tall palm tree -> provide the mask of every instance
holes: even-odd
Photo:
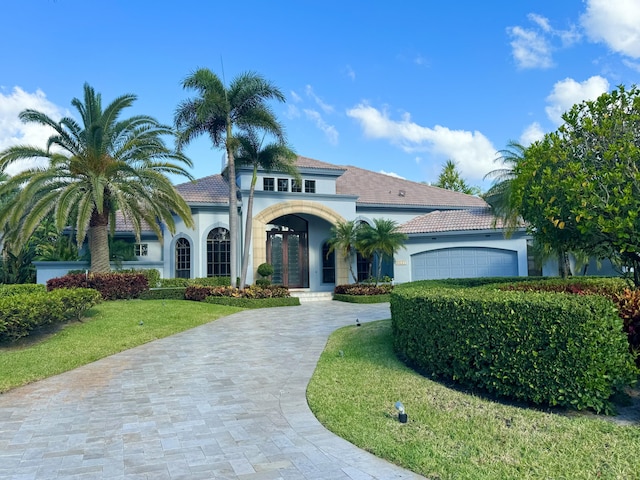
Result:
[[[142,225],[146,223],[162,239],[162,221],[171,233],[175,231],[174,213],[182,218],[187,226],[194,226],[188,205],[175,189],[166,174],[191,176],[181,164],[191,167],[191,162],[183,155],[168,148],[162,139],[163,135],[173,135],[173,130],[149,116],[140,115],[119,119],[124,109],[131,106],[137,97],[133,94],[121,95],[103,109],[100,95],[86,83],[84,89],[84,102],[75,97],[71,102],[80,115],[80,122],[67,116],[57,122],[42,112],[29,109],[20,113],[19,117],[24,122],[48,126],[54,130],[45,147],[22,145],[11,147],[0,154],[0,170],[23,159],[44,159],[48,161],[47,166],[30,168],[13,176],[0,186],[0,198],[7,192],[20,189],[13,204],[0,210],[0,226],[8,223],[15,226],[17,244],[24,244],[31,234],[49,213],[53,213],[58,231],[69,225],[75,228],[77,242],[80,246],[88,236],[92,272],[106,272],[110,270],[108,240],[109,232],[114,233],[116,211],[120,210],[139,238]]]
[[[502,163],[501,167],[491,171],[485,175],[485,179],[489,178],[493,179],[493,184],[489,190],[485,193],[484,198],[491,206],[496,217],[501,219],[508,231],[512,231],[520,225],[520,215],[519,206],[514,204],[511,197],[511,191],[512,181],[515,177],[515,169],[520,162],[523,161],[527,147],[515,141],[510,140],[505,149],[499,150],[496,160]]]
[[[354,259],[357,251],[356,247],[358,240],[358,233],[360,228],[360,224],[353,221],[348,221],[344,222],[340,222],[331,227],[331,238],[328,240],[329,248],[327,255],[334,251],[338,251],[346,261],[349,267],[350,272],[354,282],[357,282],[357,276],[353,269]]]
[[[240,287],[244,286],[246,281],[249,259],[250,246],[252,238],[252,212],[258,167],[268,171],[279,171],[293,176],[300,182],[300,175],[295,164],[297,156],[287,144],[281,142],[268,144],[262,148],[262,141],[255,130],[251,129],[238,137],[239,147],[234,160],[240,165],[252,166],[253,170],[246,210],[246,217],[244,247],[240,280]]]
[[[207,134],[215,147],[225,148],[227,159],[227,173],[229,184],[230,271],[232,283],[237,279],[237,233],[238,229],[237,192],[235,165],[235,152],[238,147],[238,143],[235,138],[235,129],[246,130],[252,128],[261,130],[283,141],[285,131],[266,102],[270,98],[284,103],[285,98],[280,90],[261,76],[252,72],[243,73],[236,77],[227,88],[218,76],[208,69],[202,68],[189,75],[183,82],[183,88],[197,91],[197,95],[180,103],[176,109],[175,122],[179,132],[177,145],[180,149],[202,134]]]
[[[402,248],[404,248],[404,242],[408,239],[407,235],[398,231],[398,224],[394,220],[377,218],[373,220],[374,226],[364,224],[359,230],[356,244],[359,251],[366,257],[370,257],[377,256],[378,262],[377,261],[376,284],[380,281],[382,270],[382,262],[384,258],[392,258]]]

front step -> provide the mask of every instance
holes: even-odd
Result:
[[[306,290],[301,290],[291,289],[290,293],[292,297],[298,297],[301,303],[311,302],[316,301],[328,301],[332,300],[333,296],[332,292],[313,292]]]

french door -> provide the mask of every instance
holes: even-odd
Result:
[[[307,232],[283,231],[269,231],[267,234],[267,262],[271,264],[274,268],[274,272],[272,276],[272,283],[284,285],[293,288],[309,288],[308,259],[308,241]]]

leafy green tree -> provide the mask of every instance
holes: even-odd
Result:
[[[557,132],[547,134],[543,140],[532,145],[525,154],[525,160],[517,166],[514,194],[522,204],[522,215],[535,229],[535,234],[548,244],[585,252],[598,258],[609,258],[633,269],[634,283],[640,287],[640,181],[640,91],[635,86],[628,90],[621,86],[610,93],[605,93],[595,100],[582,102],[563,115],[564,123]]]
[[[235,158],[238,165],[245,165],[253,167],[252,177],[245,215],[246,221],[244,239],[244,250],[242,258],[240,285],[244,287],[246,280],[249,260],[250,246],[252,238],[252,216],[255,188],[259,168],[269,171],[279,171],[293,176],[299,182],[301,177],[295,164],[297,157],[296,153],[286,144],[282,142],[270,143],[262,148],[262,140],[255,130],[251,129],[237,137],[239,145]]]
[[[30,168],[12,177],[0,186],[0,195],[19,189],[14,202],[0,211],[0,224],[9,224],[14,228],[16,245],[24,244],[37,227],[52,212],[56,226],[60,232],[67,225],[74,227],[78,246],[88,237],[92,272],[106,272],[110,270],[108,238],[115,228],[115,213],[119,209],[132,226],[138,239],[143,221],[162,239],[161,221],[165,224],[170,232],[175,231],[174,213],[182,218],[187,226],[193,226],[190,209],[165,174],[191,175],[179,164],[192,165],[185,156],[168,148],[161,137],[173,134],[173,130],[148,116],[139,115],[124,119],[119,118],[125,108],[130,107],[136,99],[136,95],[128,94],[118,97],[103,110],[101,98],[90,85],[84,84],[84,102],[75,97],[71,102],[80,115],[80,123],[68,116],[57,122],[44,113],[29,109],[20,113],[21,121],[51,127],[54,131],[44,147],[22,145],[11,147],[0,154],[0,169],[24,159],[45,159],[49,163],[43,168]]]
[[[509,141],[505,149],[498,151],[497,161],[502,162],[502,166],[486,174],[485,178],[492,178],[494,182],[490,189],[482,196],[489,203],[496,218],[501,220],[509,235],[522,225],[521,209],[522,205],[516,202],[512,196],[512,183],[516,176],[516,168],[524,159],[527,147],[515,141]],[[564,279],[572,274],[569,258],[569,253],[564,246],[557,246],[553,248],[547,244],[542,244],[542,237],[535,237],[534,242],[534,255],[542,262],[554,255],[558,262],[558,274]]]
[[[382,275],[382,262],[384,258],[392,259],[395,254],[402,248],[404,248],[404,242],[408,239],[407,235],[398,231],[398,225],[394,220],[377,218],[373,220],[374,225],[363,224],[357,231],[357,237],[356,246],[363,256],[368,257],[377,256],[378,260],[377,264],[376,283],[377,284]]]
[[[358,233],[361,225],[353,221],[340,222],[330,228],[331,236],[328,241],[329,247],[327,255],[336,250],[346,261],[349,267],[349,270],[354,282],[357,282],[357,276],[353,268],[354,260],[357,252],[356,247],[358,240]]]
[[[202,68],[189,75],[183,82],[183,88],[197,91],[196,96],[179,103],[175,116],[175,123],[179,132],[177,145],[179,149],[183,147],[199,136],[205,134],[209,136],[214,146],[225,149],[227,161],[227,173],[229,188],[230,273],[233,283],[237,277],[237,237],[238,225],[237,192],[235,162],[235,153],[239,145],[235,137],[235,130],[245,131],[249,129],[255,129],[265,132],[280,141],[284,142],[284,129],[267,103],[271,98],[284,103],[285,97],[277,87],[256,73],[250,72],[244,73],[236,77],[227,88],[219,77],[208,69]]]
[[[479,187],[468,185],[458,170],[455,162],[449,159],[442,168],[437,181],[432,185],[434,186],[471,195],[479,195],[481,192]]]

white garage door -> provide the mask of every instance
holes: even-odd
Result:
[[[412,280],[458,278],[518,276],[517,259],[517,252],[500,249],[476,247],[460,247],[428,251],[413,255],[411,260]]]

